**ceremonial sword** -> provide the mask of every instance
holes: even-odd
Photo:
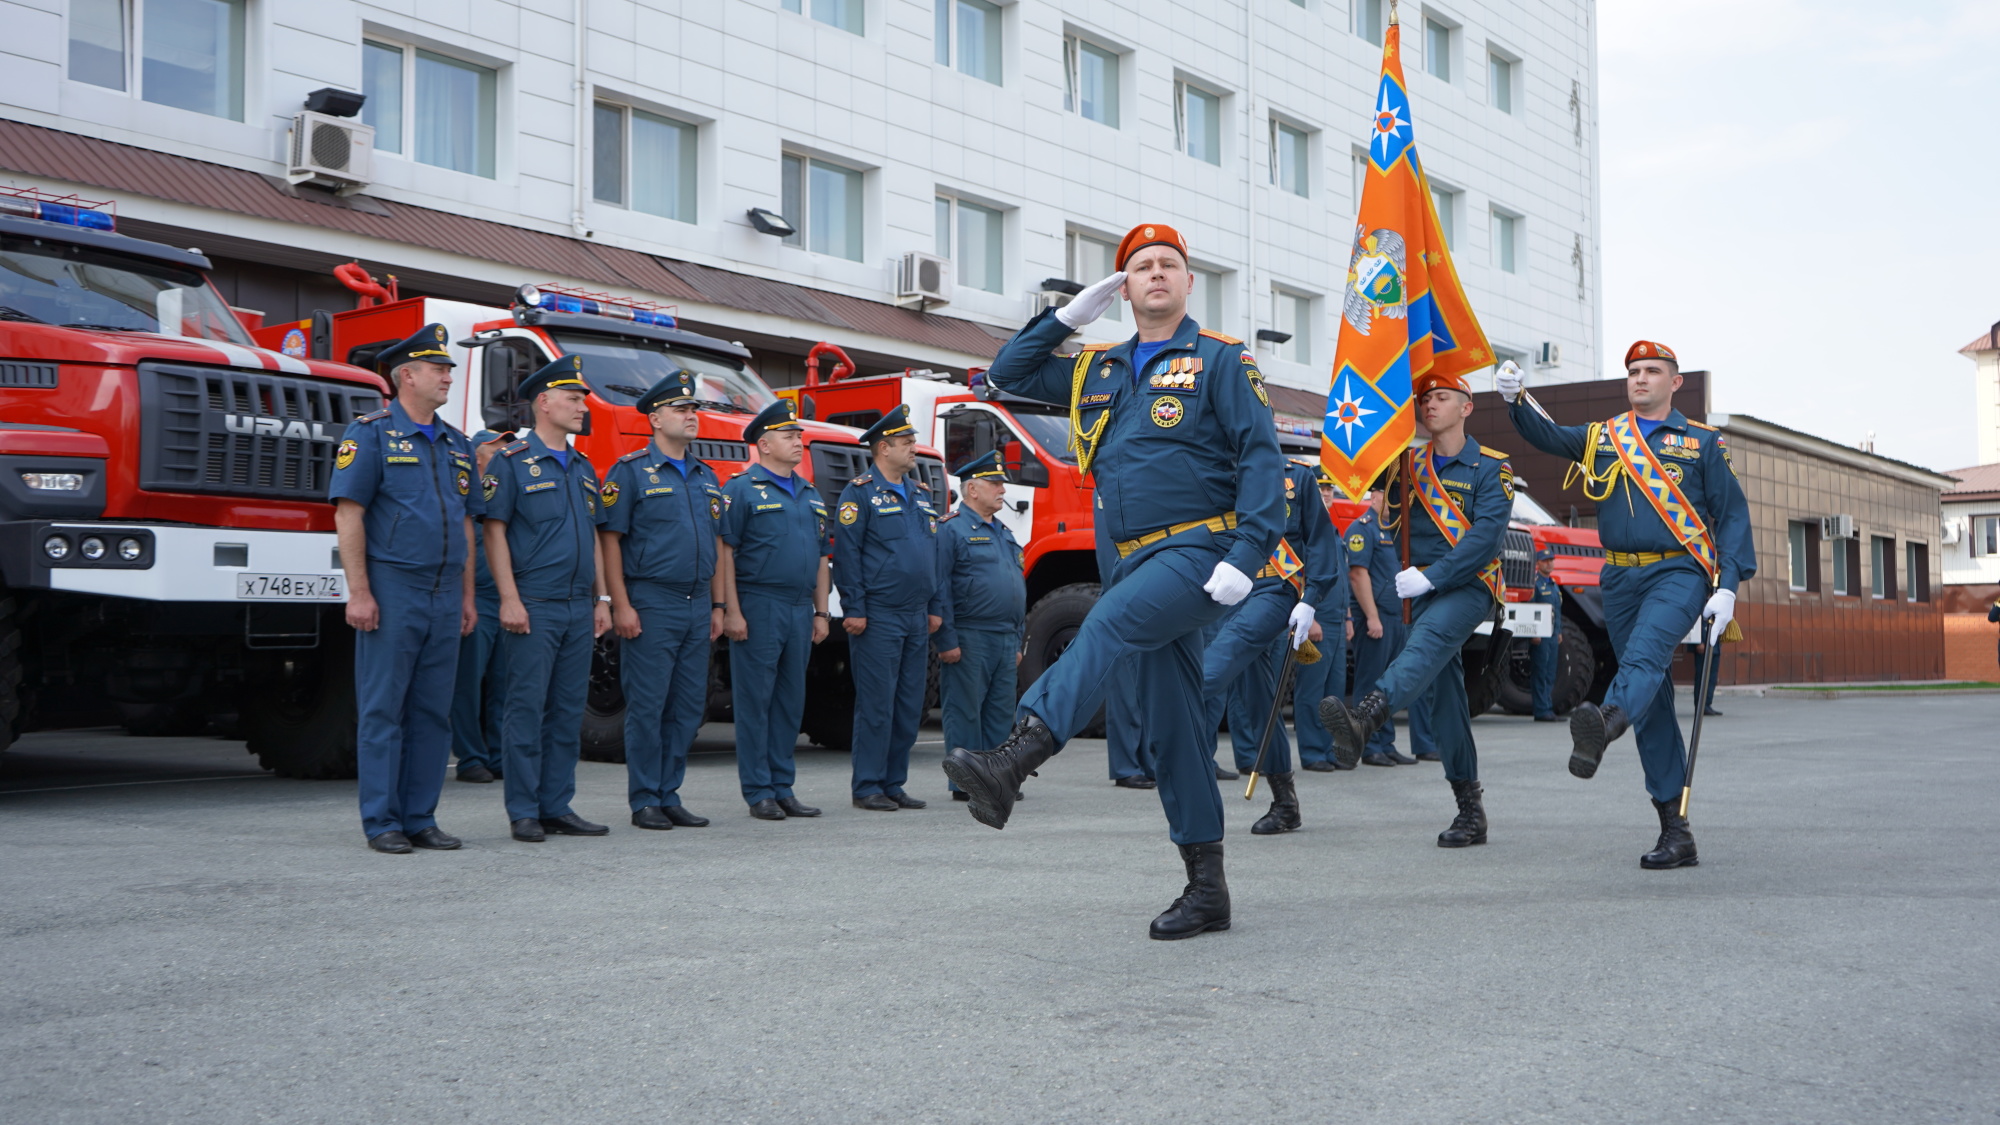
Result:
[[[1712,699],[1710,675],[1720,641],[1711,635],[1713,618],[1711,614],[1702,618],[1703,630],[1710,638],[1704,648],[1695,695],[1696,709],[1686,757],[1686,769],[1679,811],[1681,817],[1686,818],[1689,805],[1692,779],[1703,719]]]
[[[1308,640],[1296,649],[1288,644],[1277,688],[1252,769],[1248,772],[1248,782],[1244,796],[1245,801],[1253,799],[1263,760],[1280,720],[1282,707],[1298,665],[1316,663],[1321,657],[1321,652]]]

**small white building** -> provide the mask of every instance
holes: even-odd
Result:
[[[1980,466],[1990,468],[2000,461],[2000,323],[1996,323],[1991,329],[1961,349],[1959,353],[1973,360],[1976,366],[1975,387],[1975,420],[1977,448]]]
[[[1941,560],[1946,612],[1983,612],[2000,593],[2000,462],[1947,471],[1960,482],[1941,496],[1943,535]]]

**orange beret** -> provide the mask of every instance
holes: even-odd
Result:
[[[1637,359],[1655,358],[1662,359],[1678,364],[1677,356],[1668,346],[1653,341],[1641,340],[1631,345],[1626,354],[1624,362],[1628,366]]]
[[[1430,372],[1418,377],[1414,385],[1414,398],[1419,401],[1430,391],[1436,389],[1446,389],[1460,392],[1470,397],[1474,392],[1463,375]]]
[[[1189,256],[1186,240],[1175,228],[1159,223],[1137,225],[1126,234],[1117,247],[1115,262],[1116,269],[1123,270],[1130,257],[1141,249],[1154,245],[1165,245],[1176,249],[1186,261]]]

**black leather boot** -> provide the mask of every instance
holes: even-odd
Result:
[[[1483,788],[1475,781],[1450,781],[1460,811],[1451,824],[1438,838],[1438,847],[1453,848],[1481,845],[1487,842],[1487,822],[1482,803]]]
[[[1227,930],[1230,925],[1230,905],[1223,865],[1223,844],[1219,841],[1178,846],[1186,868],[1188,881],[1181,896],[1150,924],[1149,936],[1156,940],[1177,940],[1192,937],[1206,932]]]
[[[1594,776],[1607,746],[1629,729],[1629,721],[1620,707],[1612,706],[1601,708],[1586,701],[1578,705],[1570,716],[1570,729],[1573,741],[1573,750],[1568,770],[1579,779],[1588,779]]]
[[[1379,690],[1369,692],[1350,709],[1338,696],[1328,696],[1321,701],[1319,712],[1322,724],[1331,734],[1334,744],[1336,767],[1343,769],[1351,768],[1361,760],[1368,738],[1385,724],[1391,713],[1388,698]]]
[[[1642,868],[1655,870],[1698,865],[1697,853],[1688,820],[1678,813],[1679,801],[1660,802],[1655,799],[1654,804],[1660,820],[1661,832],[1655,849],[1640,858]]]
[[[956,787],[968,793],[969,810],[976,820],[996,829],[1003,829],[1019,796],[1021,784],[1056,751],[1052,734],[1041,718],[1031,713],[1018,721],[1004,742],[990,751],[972,751],[956,747],[946,756],[942,767]]]
[[[1263,775],[1270,786],[1272,802],[1268,812],[1256,821],[1251,830],[1255,835],[1269,835],[1296,830],[1302,825],[1293,773],[1287,772]]]

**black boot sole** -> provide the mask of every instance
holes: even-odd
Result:
[[[1651,862],[1647,856],[1642,856],[1639,863],[1643,870],[1668,870],[1683,867],[1698,866],[1699,860],[1697,855],[1691,855],[1685,858],[1672,862]]]
[[[1601,710],[1580,708],[1571,713],[1569,725],[1574,748],[1567,768],[1574,777],[1587,780],[1593,777],[1599,766],[1607,745],[1606,730]]]
[[[1484,832],[1477,836],[1463,841],[1453,841],[1449,842],[1441,835],[1438,840],[1438,846],[1442,848],[1460,848],[1487,844],[1487,837]]]
[[[1323,726],[1332,736],[1336,767],[1340,769],[1352,769],[1362,758],[1365,746],[1365,736],[1358,736],[1349,711],[1338,697],[1329,696],[1321,701],[1319,715]]]
[[[1178,933],[1166,933],[1149,928],[1149,939],[1163,941],[1182,940],[1212,932],[1228,931],[1231,924],[1228,917],[1212,921],[1200,928]]]
[[[1302,823],[1286,824],[1282,822],[1273,820],[1267,816],[1254,823],[1251,829],[1251,834],[1260,836],[1281,834],[1287,832],[1295,831],[1302,827]]]
[[[996,798],[985,778],[948,754],[942,764],[942,768],[957,789],[966,793],[970,813],[976,821],[997,830],[1003,829],[1011,813],[1011,807]]]

